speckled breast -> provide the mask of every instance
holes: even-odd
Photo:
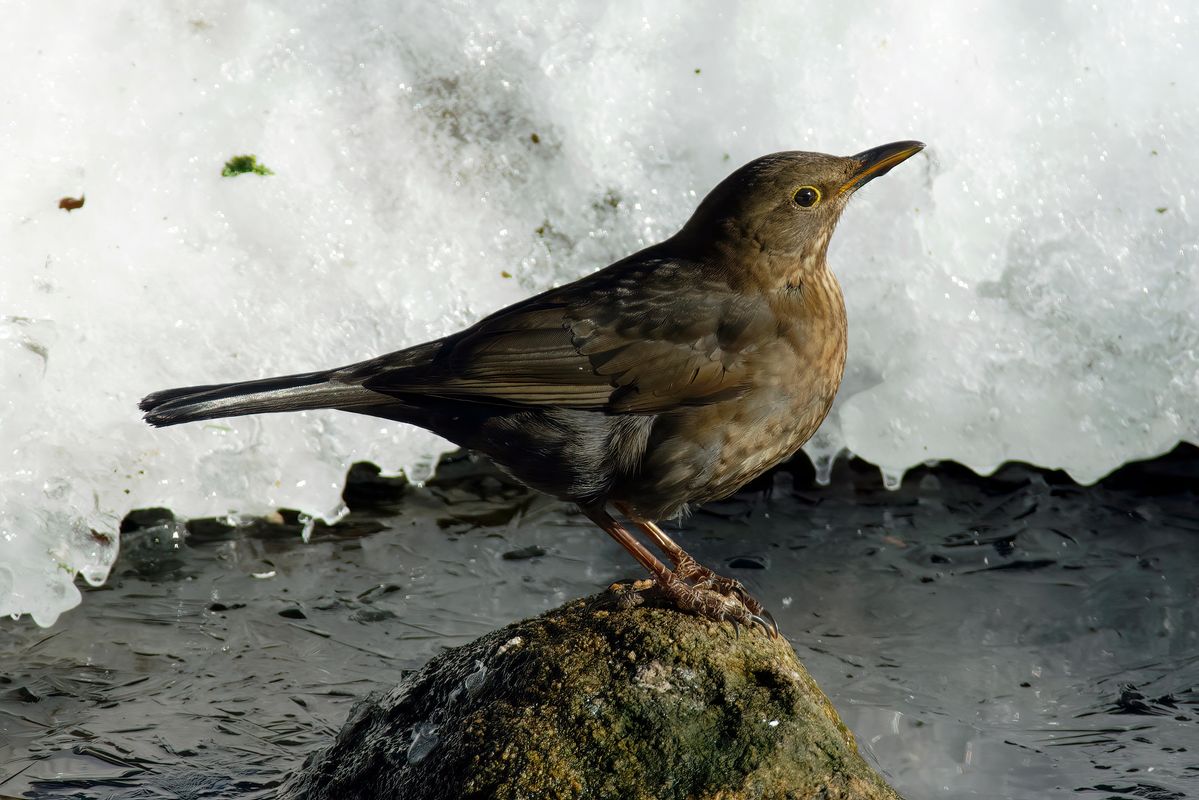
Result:
[[[719,403],[675,410],[658,416],[651,433],[649,444],[636,476],[615,486],[611,499],[624,501],[648,519],[666,519],[678,514],[688,505],[723,498],[795,453],[819,428],[832,404],[843,375],[847,340],[844,307],[838,286],[831,280],[819,293],[812,291],[795,314],[786,317],[792,324],[780,327],[779,337],[754,357],[752,386],[740,396]]]

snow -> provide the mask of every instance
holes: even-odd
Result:
[[[445,443],[417,429],[328,411],[149,430],[134,405],[149,390],[330,367],[444,334],[510,301],[586,273],[675,231],[705,191],[735,166],[775,149],[808,149],[847,154],[896,139],[923,139],[929,150],[863,190],[843,219],[831,252],[851,313],[850,365],[837,409],[807,450],[821,465],[844,447],[879,466],[892,484],[913,464],[951,458],[984,473],[1011,458],[1064,469],[1081,482],[1199,437],[1199,276],[1195,230],[1199,72],[1195,11],[1180,2],[935,4],[917,13],[909,4],[686,3],[626,4],[500,2],[484,10],[472,4],[201,2],[184,6],[116,1],[7,4],[0,39],[7,67],[0,78],[0,609],[48,625],[79,600],[74,574],[102,583],[116,553],[116,528],[129,508],[164,505],[185,516],[260,514],[281,506],[336,519],[346,466],[361,459],[420,478]],[[228,158],[253,152],[275,175],[220,176]],[[82,209],[59,210],[59,198],[83,196]]]

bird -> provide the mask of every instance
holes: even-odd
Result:
[[[848,200],[858,189],[924,149],[919,141],[898,141],[844,157],[790,150],[759,157],[734,171],[709,192],[677,233],[589,275],[507,306],[448,336],[338,368],[248,381],[177,388],[148,394],[139,404],[146,422],[157,427],[241,415],[333,408],[418,426],[485,456],[522,484],[573,504],[644,566],[667,603],[682,611],[779,636],[774,618],[741,584],[698,563],[658,525],[683,514],[691,507],[727,496],[796,452],[823,423],[839,387],[847,354],[847,319],[842,291],[826,260],[830,239]],[[631,526],[665,557],[665,562],[630,531]]]

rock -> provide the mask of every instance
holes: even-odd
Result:
[[[331,747],[312,756],[281,794],[294,800],[520,798],[718,799],[850,800],[898,797],[862,759],[848,730],[785,641],[711,622],[661,607],[651,593],[635,594],[626,586],[570,603],[536,618],[519,622],[440,655],[389,692],[374,694],[357,704]]]

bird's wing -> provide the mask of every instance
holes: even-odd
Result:
[[[363,382],[366,387],[385,394],[442,396],[457,399],[651,414],[682,405],[703,404],[737,396],[748,388],[746,361],[763,335],[773,337],[776,325],[766,305],[759,300],[733,292],[723,280],[702,277],[698,271],[672,261],[655,260],[621,264],[495,313],[459,334],[443,340],[439,353],[424,366],[383,369]]]

